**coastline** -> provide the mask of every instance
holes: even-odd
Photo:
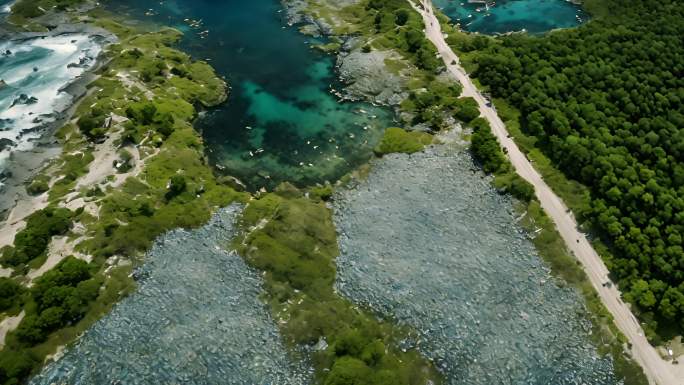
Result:
[[[225,101],[228,87],[206,63],[192,61],[188,56],[170,47],[178,40],[180,32],[169,29],[145,31],[122,25],[103,11],[95,19],[79,25],[68,24],[51,32],[26,33],[19,35],[19,39],[81,31],[87,31],[108,36],[110,42],[98,56],[97,64],[62,90],[75,97],[72,104],[60,113],[60,118],[41,139],[41,149],[49,145],[54,150],[46,157],[32,156],[37,165],[19,179],[27,179],[38,170],[38,177],[45,185],[38,196],[23,195],[10,221],[6,221],[2,232],[3,242],[11,244],[16,231],[31,231],[37,223],[28,221],[25,229],[23,220],[28,214],[32,218],[54,212],[69,213],[69,227],[49,238],[40,256],[2,272],[3,276],[11,273],[13,281],[35,288],[46,283],[40,275],[58,274],[65,263],[85,263],[89,270],[89,284],[98,289],[84,304],[76,319],[43,330],[37,329],[39,337],[27,340],[22,330],[34,327],[38,315],[33,292],[25,292],[12,309],[26,309],[26,315],[15,330],[9,331],[0,362],[19,366],[19,370],[11,372],[12,378],[23,380],[65,345],[72,343],[86,329],[106,313],[135,287],[132,269],[158,236],[174,228],[191,228],[204,224],[215,210],[237,200],[245,202],[246,196],[219,182],[207,164],[201,138],[192,126],[199,110]],[[174,123],[173,131],[152,135],[150,130],[135,138],[135,147],[118,139],[127,130],[123,123],[135,119],[127,109],[132,99],[145,100],[147,96],[161,108],[170,109]],[[192,80],[174,76],[139,78],[137,67],[147,63],[132,61],[123,52],[150,50],[152,45],[159,48],[166,57],[157,55],[156,59],[168,64],[174,57],[174,64],[195,68],[201,75]],[[108,212],[101,207],[117,202],[121,194],[132,194],[123,203],[145,198],[149,201],[142,219],[157,214],[146,233],[140,234],[141,227],[129,228],[126,215],[135,215],[123,208]],[[112,139],[103,143],[86,135],[77,119],[92,114],[95,106],[106,108],[111,119],[111,127],[104,134]],[[170,195],[168,181],[184,169],[182,190]],[[113,222],[121,235],[112,238],[103,227]],[[95,167],[102,172],[89,177],[87,185],[80,183],[88,174],[88,167]],[[118,74],[134,79],[146,92],[125,82]],[[116,168],[126,154],[131,170]],[[4,259],[14,253],[14,247],[2,249]],[[23,190],[24,186],[18,179],[13,188]],[[57,19],[68,19],[67,15],[57,14]],[[137,190],[131,192],[130,185],[135,185]],[[116,157],[112,163],[112,152]]]
[[[87,92],[87,86],[97,79],[97,72],[112,59],[106,57],[105,50],[107,46],[116,42],[116,36],[110,32],[96,26],[86,25],[70,24],[61,26],[49,32],[22,32],[16,33],[4,32],[0,33],[0,39],[5,39],[11,42],[74,34],[86,34],[91,38],[97,39],[101,50],[90,67],[58,91],[68,94],[72,101],[62,111],[54,111],[54,120],[31,129],[32,131],[41,132],[40,136],[37,140],[32,140],[33,148],[27,151],[16,150],[11,152],[6,168],[11,173],[2,181],[4,185],[0,190],[0,220],[14,222],[22,219],[12,214],[18,202],[34,200],[32,196],[26,191],[26,187],[33,177],[61,153],[61,148],[55,135],[56,131],[70,120],[74,114],[78,105]],[[0,248],[7,243],[0,242]],[[3,238],[8,235],[3,234]]]
[[[613,329],[606,331],[605,326],[606,309],[601,305],[597,307],[594,303],[595,299],[593,291],[588,292],[584,286],[573,284],[573,286],[584,299],[587,316],[592,322],[594,331],[598,333],[594,343],[605,354],[611,355],[619,365],[618,374],[625,376],[636,383],[640,383],[639,377],[633,370],[641,371],[641,367],[636,365],[623,349],[622,344],[622,335]],[[518,213],[523,216],[524,226],[532,238],[537,238],[533,234],[539,230],[538,225],[542,224],[543,231],[550,233],[544,238],[560,239],[560,235],[556,232],[552,224],[545,223],[549,220],[542,212],[529,212],[530,208],[522,202]],[[544,262],[548,264],[554,274],[564,280],[566,275],[572,275],[576,266],[566,265],[565,256],[559,259],[556,255],[552,256],[543,250],[541,243],[536,245]],[[313,30],[321,32],[328,31],[334,36],[340,37],[332,32],[335,28],[326,23],[326,20],[318,19],[311,15],[311,10],[299,7],[300,1],[293,1],[294,5],[292,12],[306,12],[305,16],[301,16],[293,20],[301,20],[310,21],[314,26]],[[608,344],[602,339],[604,335],[610,336],[616,343]],[[319,28],[322,24],[326,28]],[[563,272],[564,268],[570,271]],[[287,0],[282,3],[287,4]],[[340,38],[345,39],[345,35]],[[623,362],[624,358],[628,360]]]
[[[98,164],[103,159],[97,159],[97,156],[96,159],[92,161],[91,161],[90,165]],[[291,194],[297,195],[297,193],[295,192],[289,191],[284,191],[279,194],[286,195],[289,193],[293,193]],[[360,94],[359,96],[360,98],[369,97],[373,97],[368,95],[371,95],[369,94]],[[72,107],[74,110],[74,112],[77,108],[79,103],[75,103]],[[320,24],[319,27],[322,30],[326,30],[327,27],[320,27]],[[320,23],[324,26],[327,25],[324,21]],[[141,164],[138,162],[136,162],[136,166],[137,165]],[[257,230],[257,234],[259,229],[254,229],[252,230]],[[135,176],[136,176],[140,175],[136,173]],[[119,220],[121,219],[117,218],[115,219]],[[81,98],[82,102],[83,98]],[[78,183],[77,181],[77,185],[78,187]],[[96,216],[98,215],[94,215],[92,216]],[[359,48],[356,49],[360,49],[360,46]],[[332,31],[332,29],[329,30]],[[166,180],[163,181],[166,182]],[[162,179],[164,178],[159,178]],[[263,213],[258,213],[261,214]],[[116,266],[118,265],[113,265]]]

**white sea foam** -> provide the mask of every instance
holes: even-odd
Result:
[[[22,150],[32,149],[32,141],[41,136],[40,127],[55,120],[55,114],[62,112],[73,102],[73,97],[67,93],[58,91],[71,83],[93,65],[101,49],[100,45],[87,34],[67,34],[58,36],[39,38],[18,42],[10,41],[0,42],[0,77],[6,84],[0,90],[0,139],[9,139],[15,144],[0,152],[0,171],[11,151]],[[29,104],[14,104],[23,95],[36,101]],[[81,60],[83,65],[69,67],[69,64],[78,64]]]
[[[11,1],[5,2],[0,0],[0,14],[7,14],[11,12],[11,8],[15,2],[16,1]]]

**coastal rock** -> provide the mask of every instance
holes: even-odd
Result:
[[[391,105],[397,105],[407,97],[403,88],[404,81],[402,77],[388,70],[385,63],[387,59],[393,58],[396,55],[390,51],[374,51],[367,53],[360,50],[356,50],[346,55],[340,55],[338,58],[338,65],[341,79],[348,84],[345,91],[353,96],[357,96],[361,95],[368,99],[380,104]]]
[[[17,105],[27,105],[34,104],[38,102],[38,100],[36,97],[30,96],[27,95],[22,93],[18,98],[14,100],[10,107],[11,108],[12,108]]]
[[[13,141],[9,139],[5,138],[0,138],[0,151],[4,151],[6,149],[16,145],[17,144]]]
[[[0,131],[5,131],[11,128],[11,124],[13,123],[13,120],[8,118],[4,119],[0,119]]]
[[[308,24],[315,25],[319,35],[332,35],[334,27],[340,23],[335,18],[335,12],[328,14],[329,18],[315,18],[309,15],[307,12],[309,5],[306,0],[282,0],[281,2],[285,10],[287,23],[291,25],[304,23]],[[359,0],[337,0],[333,1],[327,0],[325,7],[333,7],[339,10],[359,2]],[[310,28],[307,32],[311,32]]]
[[[443,383],[448,385],[533,384],[573,385],[584,384],[618,385],[623,382],[614,377],[611,359],[599,353],[590,340],[591,324],[585,316],[581,299],[573,289],[557,285],[520,226],[510,197],[499,194],[482,172],[472,172],[475,164],[468,153],[456,144],[452,146],[433,146],[414,154],[391,154],[373,162],[370,172],[355,186],[337,192],[332,204],[340,249],[336,285],[337,291],[359,306],[369,308],[415,330],[411,336],[399,342],[399,348],[405,350],[416,348],[436,365],[446,377]],[[539,285],[542,279],[550,284]]]
[[[133,272],[133,277],[137,282],[137,290],[118,304],[113,310],[85,332],[78,342],[68,347],[61,359],[48,365],[30,381],[31,385],[48,385],[57,383],[88,384],[126,383],[131,384],[277,384],[300,385],[311,383],[311,370],[306,362],[292,361],[277,328],[277,324],[260,298],[263,282],[259,273],[248,266],[236,252],[224,250],[238,232],[235,223],[242,209],[234,205],[220,210],[205,226],[191,230],[177,229],[159,237],[145,257],[145,263]]]
[[[95,59],[89,56],[85,56],[78,59],[80,60],[76,63],[69,63],[66,68],[89,68],[94,60]]]

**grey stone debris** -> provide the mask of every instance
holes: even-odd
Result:
[[[600,355],[589,339],[591,328],[580,296],[572,289],[559,284],[538,256],[526,233],[517,223],[511,199],[496,192],[481,172],[472,172],[474,165],[466,151],[439,146],[413,155],[388,155],[374,162],[370,175],[356,186],[338,194],[334,200],[335,220],[338,230],[341,255],[337,260],[338,268],[337,291],[354,301],[415,330],[416,334],[401,343],[401,350],[418,348],[447,376],[446,384],[471,385],[507,384],[562,385],[619,385],[613,374],[612,360]]]
[[[220,210],[207,225],[195,230],[175,230],[159,238],[146,257],[145,264],[133,274],[139,284],[137,291],[117,305],[111,313],[97,323],[59,360],[49,365],[29,383],[36,385],[60,384],[81,385],[118,383],[133,385],[164,384],[211,384],[246,385],[250,384],[303,385],[311,381],[311,368],[304,363],[294,363],[281,341],[276,325],[267,308],[259,299],[262,282],[260,274],[248,267],[236,253],[224,250],[236,233],[233,224],[242,209],[236,205]]]

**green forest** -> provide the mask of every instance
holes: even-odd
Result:
[[[609,249],[604,258],[628,301],[635,305],[651,339],[658,343],[660,337],[684,330],[684,191],[684,10],[675,0],[641,0],[629,1],[605,0],[594,20],[578,28],[552,32],[542,37],[514,34],[497,39],[479,37],[455,43],[456,48],[473,59],[475,77],[496,97],[501,98],[520,111],[522,129],[565,175],[589,187],[592,201],[577,214],[592,227]]]

